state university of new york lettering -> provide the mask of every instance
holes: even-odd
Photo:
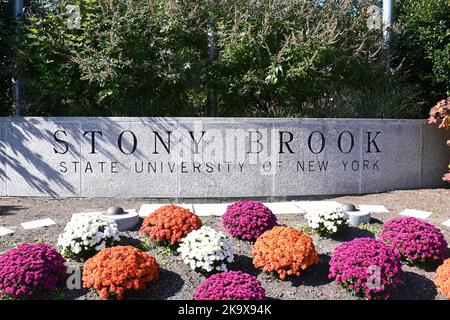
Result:
[[[298,174],[320,172],[324,173],[334,170],[340,170],[344,172],[368,170],[380,171],[381,167],[381,156],[383,149],[380,140],[383,131],[372,131],[368,130],[357,133],[345,130],[327,134],[319,130],[312,130],[300,137],[288,130],[235,130],[236,132],[225,132],[213,130],[186,131],[181,134],[177,131],[163,130],[152,130],[136,133],[131,130],[123,130],[114,134],[104,130],[88,130],[79,132],[75,138],[69,130],[59,129],[52,133],[53,151],[56,156],[62,156],[72,152],[81,152],[80,161],[60,160],[58,171],[63,174],[73,173],[98,174],[115,174],[125,169],[138,174],[179,173],[183,174],[204,173],[225,173],[237,172],[244,173],[248,170],[260,169],[264,173],[276,172],[278,170],[289,170]],[[81,150],[69,142],[74,140],[83,145]]]

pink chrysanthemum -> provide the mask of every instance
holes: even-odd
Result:
[[[389,298],[390,294],[398,285],[403,275],[401,259],[399,252],[385,243],[371,238],[358,238],[348,242],[343,243],[334,250],[330,263],[330,269],[329,278],[332,279],[357,297],[369,299],[385,299]]]
[[[231,272],[226,272],[215,274],[203,281],[196,289],[194,296],[195,300],[263,300],[266,298],[264,289],[255,277],[239,271],[229,271]]]
[[[447,242],[441,231],[433,225],[423,220],[411,217],[396,217],[385,223],[381,232],[379,238],[390,245],[398,249],[404,259],[410,263],[423,263],[435,261],[441,261],[447,257]]]
[[[261,203],[256,201],[239,201],[227,207],[226,211],[222,218],[223,226],[232,236],[241,238],[245,240],[255,240],[264,232],[274,227],[277,223],[277,219],[270,209],[269,209]]]
[[[65,260],[51,245],[43,243],[24,243],[17,247],[6,252],[0,256],[0,295],[4,294],[19,298],[26,298],[38,292],[45,291],[51,291],[55,289],[62,283],[65,278],[67,268],[65,264]]]

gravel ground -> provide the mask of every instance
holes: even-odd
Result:
[[[0,225],[15,230],[15,234],[0,237],[0,253],[23,242],[43,241],[56,245],[57,237],[62,231],[72,213],[83,211],[97,211],[116,204],[126,208],[139,208],[141,204],[149,201],[138,199],[56,199],[34,198],[0,198]],[[263,273],[252,266],[251,243],[239,240],[232,239],[236,251],[235,262],[229,267],[233,270],[241,270],[256,276],[261,282],[266,290],[267,296],[272,299],[294,300],[311,299],[355,299],[327,278],[328,262],[334,248],[342,242],[351,240],[357,237],[375,237],[374,233],[358,228],[350,228],[348,231],[331,239],[322,238],[312,235],[317,250],[321,259],[321,263],[308,269],[299,277],[282,281],[270,274]],[[395,191],[386,193],[358,196],[330,197],[326,199],[359,204],[384,204],[392,214],[374,214],[371,224],[376,227],[406,208],[432,211],[433,215],[427,220],[441,228],[450,243],[450,229],[439,224],[450,218],[450,189],[428,189],[424,190]],[[156,257],[161,266],[160,281],[146,290],[127,294],[127,299],[192,299],[193,292],[205,277],[193,271],[177,256],[173,256],[160,249],[152,249],[148,252]],[[435,271],[415,267],[404,266],[405,275],[403,284],[395,294],[393,299],[445,299],[437,292],[433,282]],[[65,290],[50,298],[59,299],[100,299],[94,290],[78,289],[80,290]],[[56,225],[35,230],[25,230],[19,227],[21,222],[50,217],[56,221]],[[145,239],[138,231],[139,225],[134,230],[123,232],[121,244],[139,245]],[[279,223],[298,228],[306,224],[303,216],[287,215],[278,215]],[[202,217],[203,224],[223,231],[219,217]],[[81,267],[80,263],[70,261],[69,266]]]

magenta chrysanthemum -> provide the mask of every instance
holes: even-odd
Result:
[[[256,201],[240,201],[228,206],[222,220],[224,228],[234,237],[239,237],[245,240],[253,240],[258,238],[264,232],[274,227],[277,223],[277,219],[270,209],[269,209],[261,203]]]
[[[410,263],[424,263],[432,261],[441,261],[447,257],[447,242],[441,231],[433,225],[423,220],[411,217],[396,217],[385,223],[381,232],[379,238],[389,244],[398,249],[405,260]]]
[[[398,286],[403,275],[401,257],[398,251],[381,241],[370,238],[359,238],[351,241],[343,243],[337,247],[334,251],[330,262],[329,277],[346,289],[360,298],[373,299],[387,299],[394,288]]]
[[[65,260],[51,245],[43,243],[24,243],[17,247],[6,252],[0,256],[0,295],[6,294],[18,298],[26,298],[33,294],[43,291],[51,291],[57,288],[61,284],[65,277],[67,268],[65,264]]]
[[[231,272],[226,272],[215,274],[203,281],[196,289],[194,296],[194,300],[263,300],[266,298],[264,289],[256,278],[249,274],[238,271],[229,271]]]

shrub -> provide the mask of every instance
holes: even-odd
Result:
[[[239,271],[229,271],[231,272],[226,272],[215,274],[203,281],[196,289],[194,295],[194,300],[263,300],[266,298],[264,289],[255,277]]]
[[[115,242],[120,240],[117,224],[105,218],[100,214],[85,213],[87,214],[74,214],[65,227],[63,233],[59,235],[57,245],[61,250],[62,254],[66,257],[71,257],[86,258],[106,247],[113,245]]]
[[[387,72],[381,68],[382,52],[381,48],[382,33],[377,30],[369,30],[367,26],[367,7],[376,1],[342,1],[338,0],[320,1],[295,1],[277,0],[267,1],[223,0],[218,2],[217,11],[214,16],[217,27],[219,54],[217,65],[217,84],[222,114],[232,116],[242,115],[246,116],[297,117],[308,115],[314,103],[335,100],[341,91],[355,88],[366,87],[376,90],[372,83],[385,78]],[[376,109],[381,109],[380,104],[372,103]],[[370,93],[370,98],[376,98],[377,93]],[[324,106],[325,112],[331,108]],[[332,99],[327,99],[332,92]],[[373,110],[366,110],[372,114]]]
[[[188,235],[191,231],[199,229],[202,225],[202,223],[198,216],[194,214],[187,209],[174,205],[165,205],[155,211],[145,218],[141,227],[140,232],[149,236],[149,241],[155,241],[161,244],[177,245],[181,240],[183,238]]]
[[[281,226],[277,226],[261,235],[255,243],[252,250],[253,257],[253,263],[256,268],[262,267],[265,272],[276,272],[283,281],[287,275],[300,275],[300,270],[305,270],[311,265],[319,263],[319,258],[316,251],[311,237],[291,227]]]
[[[436,286],[441,293],[443,295],[450,299],[450,259],[446,259],[442,265],[438,267],[435,278],[435,282]]]
[[[153,257],[148,254],[130,246],[117,246],[103,249],[93,257],[88,260],[85,264],[83,272],[83,287],[88,288],[93,287],[97,290],[100,297],[105,300],[112,296],[116,296],[119,300],[123,298],[124,292],[130,290],[140,290],[145,289],[148,283],[158,280],[159,265]]]
[[[45,243],[25,243],[0,255],[0,295],[8,295],[17,298],[26,298],[39,292],[48,292],[56,289],[63,284],[66,274],[67,269],[64,258],[51,246]]]
[[[413,105],[412,100],[406,93],[401,93],[403,86],[384,85],[391,74],[382,67],[381,32],[367,28],[367,6],[377,1],[289,1],[281,0],[263,1],[229,0],[215,1],[215,5],[200,0],[182,1],[168,0],[120,1],[98,0],[94,1],[62,0],[58,1],[33,1],[25,7],[27,13],[23,31],[24,44],[17,52],[27,79],[24,90],[23,113],[29,115],[200,116],[205,114],[209,88],[214,89],[218,96],[219,114],[223,116],[314,116],[316,108],[330,117],[339,114],[362,117],[383,116],[400,116],[399,109],[409,113]],[[64,8],[67,4],[79,4],[81,11],[81,29],[69,29]],[[210,24],[214,26],[218,58],[212,61],[208,56],[208,33]],[[446,61],[441,42],[433,41],[439,56]],[[430,19],[434,26],[440,26]]]
[[[358,238],[348,242],[343,243],[336,248],[333,253],[330,262],[330,269],[329,278],[334,280],[344,288],[358,297],[369,299],[387,299],[394,288],[396,288],[400,282],[403,274],[400,254],[395,249],[380,241],[370,238]]]
[[[180,115],[190,116],[204,112],[206,93],[205,81],[208,73],[207,28],[207,6],[198,0],[184,1],[149,0],[135,1],[97,0],[93,1],[71,0],[61,0],[49,5],[37,3],[28,7],[24,31],[25,44],[21,51],[29,79],[25,97],[26,113],[36,115],[46,114],[61,115],[169,116]],[[68,4],[79,5],[81,13],[81,28],[71,29],[67,24],[67,15],[64,8]]]
[[[226,211],[222,218],[224,228],[234,237],[238,237],[247,240],[253,240],[259,237],[263,233],[276,225],[277,219],[270,209],[269,209],[261,203],[256,201],[240,201],[228,206]]]
[[[447,242],[441,231],[433,225],[425,221],[411,217],[396,217],[385,223],[379,236],[380,239],[399,250],[404,260],[409,263],[415,263],[422,264],[435,261],[439,261],[445,259],[447,255]]]
[[[330,236],[340,231],[347,226],[347,218],[345,214],[341,208],[337,208],[333,210],[329,210],[323,209],[319,210],[308,213],[305,216],[308,222],[308,226],[314,231],[323,236]]]
[[[197,270],[209,272],[214,271],[227,271],[227,267],[226,264],[233,262],[234,256],[234,250],[232,244],[226,237],[224,233],[215,230],[209,227],[204,226],[199,229],[191,232],[184,238],[182,239],[178,250],[181,254],[183,261],[190,266],[192,270]]]
[[[394,50],[394,56],[397,57],[398,63],[406,67],[406,72],[410,82],[418,84],[422,95],[422,101],[428,106],[441,97],[447,94],[450,89],[450,57],[449,53],[450,47],[449,35],[450,23],[450,6],[447,0],[405,0],[401,1],[395,1],[396,5],[394,17],[397,21],[394,21],[397,26],[397,35],[393,38]]]

